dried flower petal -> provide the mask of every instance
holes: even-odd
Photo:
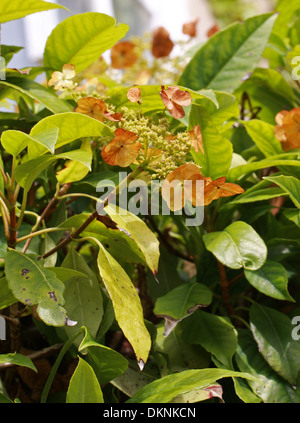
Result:
[[[85,98],[81,98],[78,102],[78,106],[75,110],[75,112],[85,114],[98,120],[102,122],[104,122],[105,118],[105,112],[107,111],[107,107],[104,101],[100,99],[98,99],[91,97],[83,97]]]
[[[133,87],[128,90],[127,95],[128,100],[132,102],[133,103],[137,102],[141,102],[141,90],[137,87]]]
[[[220,28],[219,28],[218,24],[214,24],[207,32],[207,37],[209,37],[209,38],[215,34],[215,33],[219,32]]]
[[[195,37],[197,34],[197,25],[199,21],[199,18],[196,18],[196,19],[190,22],[183,24],[182,30],[183,34],[189,35],[191,37]]]
[[[203,140],[201,130],[199,123],[196,127],[195,125],[194,128],[190,131],[189,132],[190,137],[192,142],[192,146],[196,152],[199,152],[199,150],[204,154],[203,144]]]
[[[176,119],[179,119],[185,116],[185,113],[183,107],[188,107],[191,103],[191,94],[187,91],[182,91],[176,86],[169,86],[166,90],[163,85],[161,90],[160,95],[165,106],[169,111],[172,116]]]
[[[188,200],[195,206],[203,205],[203,190],[199,189],[197,181],[203,181],[205,186],[206,178],[201,173],[200,168],[196,165],[192,163],[188,163],[179,167],[167,176],[162,186],[162,196],[167,203],[170,210],[175,211],[183,208],[187,200]],[[185,181],[191,181],[186,185]]]
[[[204,189],[204,205],[208,205],[213,201],[221,197],[225,197],[232,196],[238,194],[240,194],[244,192],[243,188],[236,184],[230,183],[226,183],[226,177],[221,177],[207,184]]]
[[[286,151],[293,149],[300,148],[300,107],[293,109],[289,111],[284,110],[280,112],[276,115],[275,120],[277,124],[274,129],[275,136],[282,144],[283,149]]]
[[[135,64],[137,60],[137,56],[135,51],[137,46],[133,43],[129,41],[122,41],[118,43],[111,49],[111,66],[116,69],[130,68],[131,67]]]
[[[119,128],[114,132],[115,136],[111,142],[103,148],[101,154],[104,161],[108,164],[114,166],[127,167],[134,162],[134,160],[138,157],[142,144],[136,141],[138,137],[135,133],[129,131],[122,128]]]
[[[160,58],[169,56],[169,55],[173,49],[174,45],[174,44],[170,38],[170,34],[164,27],[160,27],[155,30],[153,34],[152,45],[152,53],[155,58]]]

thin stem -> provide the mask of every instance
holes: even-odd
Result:
[[[69,197],[85,197],[89,198],[94,201],[99,201],[99,198],[93,196],[88,194],[80,193],[72,193],[57,197],[58,200],[62,200],[65,199]]]
[[[42,235],[49,232],[61,231],[65,231],[67,229],[61,228],[46,228],[35,232],[33,232],[25,236],[21,237],[17,239],[17,243],[20,243],[30,238],[32,238],[36,236]]]
[[[226,270],[223,264],[222,263],[218,261],[218,266],[220,278],[221,293],[224,304],[230,317],[234,314],[234,311],[231,302],[230,304],[229,289],[229,283],[227,277]]]
[[[8,241],[10,236],[9,233],[9,216],[6,215],[6,211],[0,201],[0,208],[2,216],[4,228],[4,232],[6,240]]]
[[[18,221],[16,225],[16,230],[18,230],[23,220],[26,208],[27,203],[28,191],[24,190],[23,195],[22,203],[21,208],[20,217],[19,215]]]

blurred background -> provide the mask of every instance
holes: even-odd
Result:
[[[14,21],[3,24],[1,32],[1,44],[21,46],[25,48],[15,55],[9,66],[13,68],[21,68],[27,66],[35,66],[42,63],[43,53],[46,41],[53,28],[61,21],[72,15],[92,11],[100,12],[115,17],[118,23],[125,23],[130,26],[130,30],[127,34],[126,39],[132,35],[139,36],[151,31],[159,26],[164,26],[169,32],[172,40],[177,41],[185,38],[182,32],[182,25],[199,17],[195,42],[204,41],[207,37],[207,31],[216,23],[222,28],[235,21],[244,19],[255,14],[273,11],[275,0],[51,0],[51,2],[65,6],[69,11],[59,9],[54,11],[42,12]]]

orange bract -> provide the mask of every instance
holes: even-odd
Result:
[[[155,30],[153,34],[152,45],[152,53],[155,58],[168,57],[171,52],[174,46],[174,44],[170,38],[170,34],[169,33],[164,27],[160,27]]]
[[[204,205],[209,205],[212,201],[217,199],[221,197],[226,197],[236,195],[236,194],[240,194],[244,192],[243,188],[236,184],[230,183],[226,183],[226,177],[221,177],[207,184],[204,189]]]
[[[183,34],[189,35],[191,37],[195,37],[197,34],[197,25],[199,21],[199,18],[198,18],[193,21],[183,24],[182,30]]]
[[[196,152],[199,152],[199,149],[204,155],[203,142],[201,131],[199,123],[196,127],[195,125],[194,128],[190,131],[189,132],[190,137],[192,142],[192,146]]]
[[[211,37],[212,36],[216,33],[219,32],[220,28],[219,28],[218,24],[216,24],[212,26],[207,32],[207,37]]]
[[[175,211],[183,208],[187,200],[188,200],[195,206],[203,205],[203,185],[199,187],[198,181],[203,181],[205,187],[206,182],[206,178],[201,174],[200,169],[196,164],[189,163],[179,167],[167,176],[162,186],[162,196],[167,203],[170,210]]]
[[[277,114],[275,119],[277,124],[274,130],[275,135],[282,144],[282,146],[285,151],[293,149],[300,148],[300,107],[293,109],[290,111],[283,110]]]
[[[138,137],[135,133],[130,131],[120,128],[114,132],[115,136],[111,142],[103,148],[101,154],[104,161],[108,164],[114,166],[127,167],[134,162],[134,160],[138,157],[142,144],[136,141]]]
[[[78,106],[75,110],[75,112],[85,114],[98,120],[104,122],[105,118],[105,112],[107,111],[107,107],[104,101],[100,99],[98,99],[91,97],[84,97],[86,98],[81,98],[78,102]]]
[[[159,93],[165,106],[169,111],[172,116],[176,119],[179,119],[185,116],[185,113],[183,107],[189,106],[191,103],[191,94],[187,91],[181,91],[178,87],[170,86],[166,89],[162,85],[162,91]]]
[[[137,60],[137,56],[135,51],[136,47],[135,44],[129,41],[122,41],[118,43],[111,49],[111,64],[113,68],[118,69],[129,68],[135,64]]]

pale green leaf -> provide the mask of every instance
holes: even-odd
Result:
[[[99,251],[98,260],[98,265],[101,276],[113,304],[116,319],[125,336],[130,343],[135,353],[137,360],[141,368],[146,363],[151,345],[151,339],[144,323],[143,312],[140,300],[137,291],[125,271],[113,257],[101,246]]]
[[[81,72],[85,69],[100,57],[102,53],[114,46],[114,44],[124,37],[129,28],[127,24],[120,24],[116,25],[116,20],[112,17],[101,13],[91,12],[73,15],[63,21],[56,26],[48,38],[45,49],[44,56],[44,63],[45,67],[55,71],[61,71],[64,64],[73,64],[77,72]]]
[[[3,364],[9,363],[24,367],[26,367],[33,370],[37,373],[37,370],[31,359],[22,354],[16,353],[10,353],[8,354],[0,354],[0,363]]]
[[[67,393],[66,403],[79,403],[83,404],[92,403],[102,403],[104,402],[101,388],[96,376],[92,368],[86,361],[79,357],[79,361],[77,366],[70,380],[70,381]]]
[[[9,0],[1,0],[1,7],[0,24],[6,22],[17,19],[21,18],[27,15],[43,11],[59,8],[66,9],[64,6],[57,4],[39,0],[26,0],[26,2],[19,0],[14,0],[13,2]]]
[[[263,178],[269,181],[274,183],[284,190],[290,197],[291,201],[292,200],[296,207],[300,208],[300,180],[292,176],[278,175],[280,176],[270,176]]]

